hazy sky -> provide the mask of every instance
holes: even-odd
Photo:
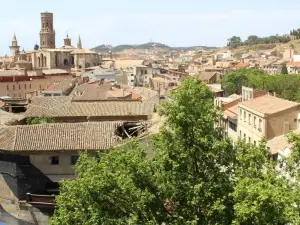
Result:
[[[300,0],[253,0],[249,1],[243,0],[213,0],[209,1],[199,0],[153,0],[149,1],[143,0],[53,0],[14,0],[1,2],[0,9],[0,56],[9,53],[9,47],[14,31],[16,35],[20,46],[26,50],[32,49],[35,43],[39,43],[40,19],[40,12],[49,11],[54,13],[54,24],[56,32],[56,43],[57,47],[63,46],[63,39],[68,32],[74,46],[77,42],[78,34],[82,36],[83,47],[90,48],[100,44],[141,44],[151,40],[174,46],[190,46],[194,45],[221,46],[225,45],[227,38],[236,35],[244,39],[248,36],[254,34],[261,36],[288,33],[290,29],[300,27]]]

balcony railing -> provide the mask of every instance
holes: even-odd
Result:
[[[33,205],[43,207],[51,207],[51,208],[55,206],[55,195],[40,195],[27,193],[26,200],[27,203]]]

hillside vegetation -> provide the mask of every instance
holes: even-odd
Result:
[[[158,49],[168,51],[173,51],[171,50],[179,51],[183,51],[202,50],[207,50],[216,49],[216,47],[199,46],[181,47],[171,47],[165,44],[159,43],[150,42],[148,43],[137,45],[129,45],[123,44],[125,45],[119,45],[114,47],[108,48],[107,45],[100,45],[96,47],[95,46],[92,50],[99,52],[110,52],[108,51],[117,52],[122,52],[126,50],[133,49],[141,49],[139,50],[154,49],[152,50]]]

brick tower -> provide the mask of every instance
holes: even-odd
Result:
[[[55,31],[53,27],[53,13],[45,12],[43,13],[41,13],[41,22],[40,41],[40,48],[43,49],[54,49],[55,47]]]

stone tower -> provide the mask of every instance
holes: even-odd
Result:
[[[43,49],[54,49],[55,47],[55,31],[53,27],[53,13],[45,12],[43,13],[41,13],[41,22],[40,41],[40,48]]]
[[[79,35],[78,44],[77,42],[77,47],[78,49],[82,49],[82,44],[80,36]]]
[[[71,40],[68,35],[68,33],[66,37],[64,40],[64,46],[71,46]]]
[[[12,45],[10,47],[11,52],[11,56],[14,56],[12,57],[17,56],[15,55],[19,53],[20,46],[18,46],[18,42],[17,41],[15,33],[12,40]]]

